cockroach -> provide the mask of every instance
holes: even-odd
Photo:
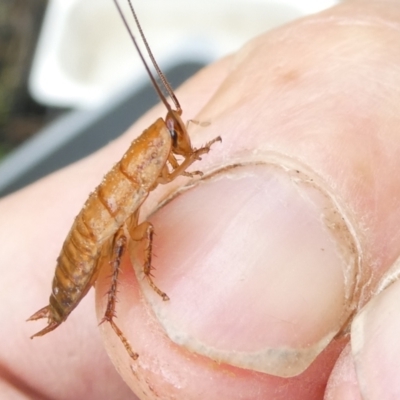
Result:
[[[152,245],[154,228],[150,222],[146,221],[139,223],[140,208],[150,193],[160,184],[167,184],[180,175],[191,177],[198,175],[203,175],[201,171],[188,172],[187,168],[204,154],[208,153],[213,143],[222,139],[218,137],[198,149],[193,148],[186,127],[181,118],[182,109],[173,91],[154,58],[130,0],[128,2],[139,32],[160,81],[174,105],[175,109],[171,106],[149,68],[117,0],[113,0],[156,91],[168,111],[165,119],[159,118],[134,141],[122,158],[105,176],[102,182],[90,195],[74,222],[65,240],[58,258],[49,303],[30,317],[28,321],[47,318],[49,325],[31,337],[42,336],[52,331],[65,321],[96,281],[104,258],[111,259],[110,263],[113,269],[105,314],[101,322],[108,322],[125,347],[130,356],[134,359],[138,357],[115,322],[118,275],[122,256],[126,250],[128,240],[140,241],[147,240],[144,257],[144,274],[150,285],[165,301],[169,297],[157,287],[152,279],[151,270]],[[176,155],[183,158],[180,163]]]

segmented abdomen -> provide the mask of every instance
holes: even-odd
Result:
[[[171,150],[171,137],[161,117],[138,137],[132,144],[121,160],[107,173],[102,182],[89,197],[80,213],[76,218],[64,243],[58,260],[52,287],[52,293],[50,297],[50,319],[55,321],[62,322],[78,304],[90,288],[97,275],[98,269],[98,261],[104,245],[108,242],[127,219],[137,210],[154,187],[161,172],[165,165]]]

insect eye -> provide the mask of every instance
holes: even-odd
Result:
[[[178,134],[176,130],[171,128],[170,133],[172,140],[173,146],[176,147],[178,139]]]

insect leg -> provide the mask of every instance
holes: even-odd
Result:
[[[169,299],[168,295],[159,289],[156,285],[153,280],[152,270],[154,269],[151,264],[152,258],[152,246],[153,242],[154,228],[152,224],[147,221],[145,221],[138,225],[134,224],[127,225],[131,239],[135,241],[147,240],[147,246],[145,249],[145,257],[144,262],[143,271],[151,287],[164,301],[168,301]]]
[[[206,121],[201,121],[190,119],[186,121],[186,127],[188,130],[190,123],[197,125],[201,127],[206,127],[210,125],[210,122]]]
[[[165,184],[174,180],[177,176],[182,175],[189,176],[191,177],[195,175],[202,175],[204,174],[200,171],[187,172],[186,170],[191,164],[197,160],[201,160],[200,156],[209,152],[212,145],[217,141],[221,141],[221,137],[219,136],[207,143],[202,147],[198,149],[193,149],[193,151],[186,155],[185,154],[185,158],[181,164],[178,164],[173,154],[171,154],[168,160],[173,168],[172,172],[170,172],[163,170],[157,181],[157,183]]]
[[[169,182],[174,179],[170,177],[171,173],[169,170],[167,165],[166,165],[161,172],[161,177],[158,179],[157,184],[160,183]],[[171,152],[168,158],[168,161],[172,168],[172,171],[174,171],[179,168],[180,168],[180,165],[173,153]],[[184,176],[193,177],[194,175],[198,175],[202,176],[204,174],[200,171],[188,172],[184,170],[180,170],[183,171],[179,174]],[[162,182],[159,181],[162,180]]]
[[[113,246],[113,258],[111,262],[113,270],[111,280],[111,286],[107,294],[108,299],[105,314],[99,325],[107,321],[121,341],[131,358],[135,360],[138,358],[138,354],[133,351],[128,340],[126,338],[121,330],[114,321],[116,314],[117,292],[118,278],[122,256],[126,248],[126,237],[121,229],[115,234],[112,246]]]

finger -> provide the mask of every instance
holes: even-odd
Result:
[[[226,398],[235,399],[246,394],[247,399],[271,398],[278,399],[322,399],[325,385],[332,367],[343,345],[342,343],[337,343],[324,351],[322,356],[305,372],[293,378],[282,378],[222,364],[196,354],[174,343],[168,338],[138,289],[140,285],[128,257],[123,260],[118,295],[117,317],[115,321],[129,341],[133,351],[139,354],[138,359],[132,361],[121,342],[107,323],[102,324],[100,328],[107,351],[119,372],[139,398],[165,398],[200,399],[205,398],[213,400]],[[98,318],[103,317],[106,299],[104,295],[109,289],[109,272],[103,268],[96,286],[97,303],[103,305],[98,311]]]
[[[359,306],[367,300],[372,287],[397,256],[400,243],[397,227],[400,213],[393,205],[393,195],[400,192],[399,182],[391,172],[399,167],[398,115],[395,111],[398,103],[398,76],[392,67],[397,61],[398,30],[393,29],[399,13],[395,6],[353,2],[272,33],[253,42],[238,54],[228,77],[196,119],[212,121],[210,127],[193,129],[206,140],[219,134],[223,134],[223,148],[205,157],[200,167],[214,177],[178,196],[154,216],[157,283],[172,298],[169,305],[162,304],[143,283],[142,288],[147,303],[169,336],[188,350],[218,362],[283,376],[292,376],[303,372],[341,329]],[[151,332],[141,333],[129,329],[128,338],[135,344],[135,336],[148,337]],[[131,363],[125,369],[127,381],[138,374]],[[266,385],[271,391],[282,385],[282,381],[270,380]],[[215,381],[210,393],[218,387],[230,388]],[[157,194],[162,198],[169,197],[164,189]],[[381,80],[376,85],[377,69]]]
[[[325,393],[324,400],[364,400],[361,396],[355,369],[354,362],[351,352],[351,348],[349,344],[343,351],[337,361],[329,379]]]
[[[351,345],[358,381],[363,398],[368,400],[383,399],[391,400],[398,399],[400,395],[400,385],[398,377],[398,362],[400,355],[400,347],[398,341],[400,330],[400,320],[398,316],[398,307],[400,296],[400,282],[397,281],[368,303],[352,324],[352,338]]]
[[[397,280],[369,302],[357,316],[353,322],[351,332],[351,343],[343,353],[336,364],[327,388],[326,400],[346,399],[353,400],[363,399],[367,400],[384,399],[390,400],[398,399],[400,395],[400,385],[398,379],[398,362],[400,355],[400,347],[398,343],[398,339],[400,332],[400,320],[397,316],[400,296],[400,284]]]

